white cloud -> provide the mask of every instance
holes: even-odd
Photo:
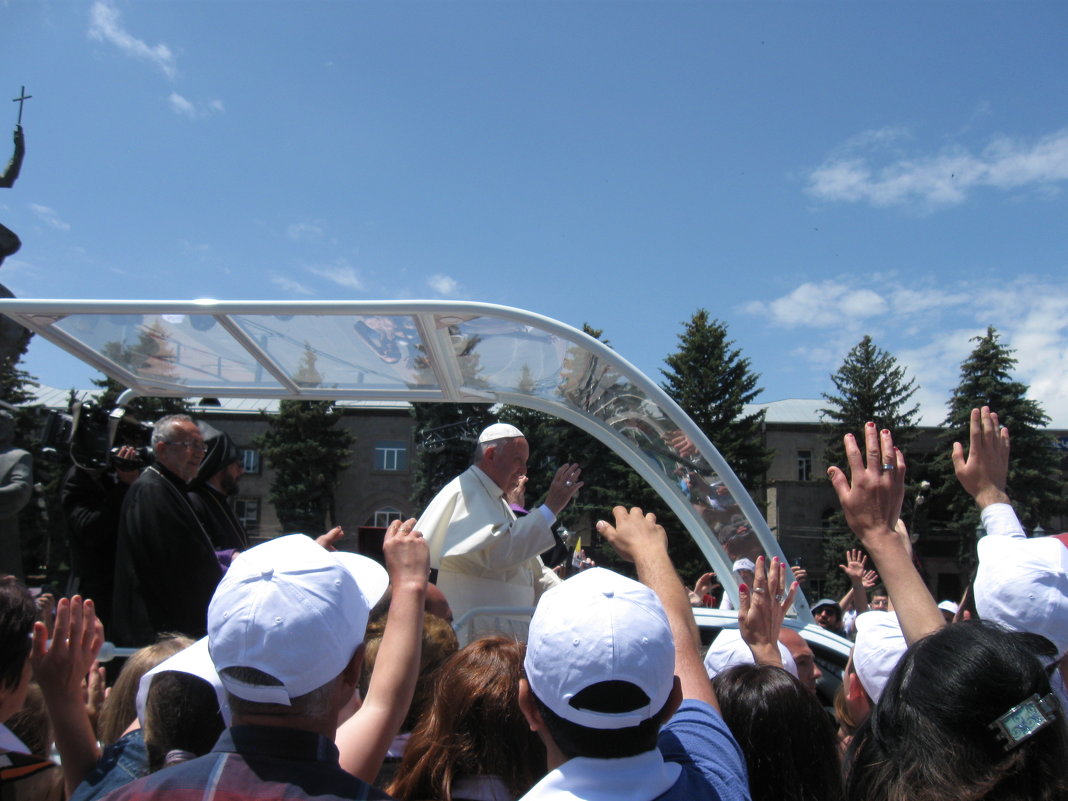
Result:
[[[1059,184],[1068,181],[1068,132],[1068,128],[1031,142],[1005,137],[994,138],[980,153],[974,154],[959,146],[950,146],[933,155],[907,156],[899,155],[893,160],[877,164],[878,152],[865,154],[855,152],[864,149],[878,151],[890,142],[901,138],[885,130],[869,132],[856,137],[808,174],[807,192],[816,198],[827,201],[862,202],[881,207],[916,203],[925,208],[946,207],[964,202],[970,193],[981,188],[992,188],[1005,191],[1027,187],[1046,192],[1059,191]]]
[[[307,267],[305,268],[313,274],[326,279],[340,286],[363,292],[365,286],[355,269],[345,264],[337,264],[335,265]]]
[[[271,282],[282,290],[291,294],[310,295],[315,295],[313,291],[297,281],[287,277],[276,274],[272,274],[270,278]]]
[[[168,98],[168,103],[174,112],[191,119],[205,118],[224,111],[225,108],[221,100],[214,100],[207,103],[197,103],[188,99],[176,92],[172,92]]]
[[[286,236],[291,240],[300,242],[317,241],[321,239],[324,232],[324,228],[322,224],[318,222],[300,222],[288,225],[285,230]]]
[[[168,101],[172,109],[179,114],[191,118],[195,118],[197,114],[195,106],[191,102],[181,95],[176,92],[172,92],[169,97]]]
[[[112,44],[125,54],[133,58],[146,61],[160,69],[168,79],[174,79],[177,73],[175,57],[170,48],[164,42],[151,46],[126,31],[121,25],[118,11],[110,2],[94,2],[90,10],[90,24],[88,34],[92,39]]]
[[[987,287],[972,280],[926,285],[911,277],[907,286],[899,276],[890,275],[858,281],[845,279],[803,284],[775,300],[750,302],[743,311],[765,318],[772,326],[788,330],[783,352],[788,354],[791,368],[800,361],[821,372],[833,373],[848,350],[865,334],[871,334],[877,345],[894,354],[920,388],[915,398],[921,405],[924,424],[937,425],[945,418],[947,399],[958,382],[960,363],[974,350],[973,338],[984,335],[988,326],[997,328],[1002,344],[1015,351],[1014,379],[1023,382],[1058,427],[1068,427],[1068,287],[1061,281],[1026,276]]]
[[[57,230],[64,231],[69,231],[71,227],[70,224],[61,219],[57,213],[49,207],[43,205],[30,203],[29,206],[36,216],[45,224]]]
[[[800,326],[826,328],[840,326],[845,322],[855,322],[885,313],[888,303],[877,293],[867,288],[853,288],[839,281],[825,281],[818,283],[804,283],[785,296],[769,302],[758,301],[746,305],[745,311],[770,318],[773,323],[789,327]]]
[[[456,280],[449,276],[442,274],[436,274],[431,276],[427,280],[428,286],[437,294],[447,297],[457,297],[461,292],[461,286]]]

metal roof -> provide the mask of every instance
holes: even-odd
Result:
[[[570,422],[605,443],[646,480],[678,516],[720,577],[729,577],[734,557],[783,554],[754,502],[708,438],[659,386],[603,343],[574,328],[535,313],[486,303],[433,301],[116,301],[0,299],[1,312],[141,395],[246,399],[325,399],[343,403],[365,401],[507,403],[538,410]],[[684,435],[696,451],[680,453],[665,440],[676,431]],[[798,614],[811,620],[806,601],[797,601]],[[733,582],[723,581],[729,592],[737,599]]]

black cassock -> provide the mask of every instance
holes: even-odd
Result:
[[[206,635],[207,609],[222,572],[211,541],[187,500],[185,483],[159,463],[144,471],[129,489],[123,502],[116,557],[114,602],[112,611],[114,643],[127,646],[142,646],[153,642],[159,632],[178,632],[193,637]]]

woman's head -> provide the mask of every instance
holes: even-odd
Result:
[[[449,801],[453,781],[462,777],[498,776],[515,798],[520,796],[544,773],[545,757],[542,745],[526,723],[518,705],[518,686],[521,675],[524,645],[503,637],[487,637],[475,641],[446,660],[436,673],[433,694],[408,744],[398,776],[388,792],[400,799],[438,798]]]
[[[161,635],[157,642],[138,650],[127,659],[114,685],[110,690],[101,710],[98,723],[98,739],[106,745],[119,739],[130,725],[137,719],[136,698],[142,676],[161,662],[192,644],[194,640],[180,635]]]
[[[1068,727],[1059,708],[1055,721],[1010,749],[991,727],[997,719],[1035,694],[1043,698],[1052,692],[1043,662],[1055,655],[1047,642],[1036,636],[1009,632],[989,623],[968,621],[948,626],[914,644],[903,657],[867,721],[855,733],[847,782],[850,799],[886,799],[1044,799],[1063,798],[1068,791]]]
[[[746,757],[753,801],[791,800],[796,801],[838,801],[843,795],[834,728],[828,716],[814,694],[805,689],[797,679],[779,667],[744,664],[729,668],[716,676],[713,682],[723,717]]]

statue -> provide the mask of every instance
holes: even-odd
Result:
[[[24,351],[31,335],[27,329],[15,323],[5,316],[0,316],[0,369],[5,370],[11,369]],[[25,153],[24,133],[21,123],[23,103],[32,96],[26,95],[24,85],[19,97],[12,100],[19,103],[18,119],[14,131],[14,154],[0,177],[0,188],[11,188],[19,175]],[[15,233],[0,223],[0,266],[7,257],[17,252],[21,246],[21,241]],[[10,298],[15,296],[6,287],[0,284],[0,298]]]

